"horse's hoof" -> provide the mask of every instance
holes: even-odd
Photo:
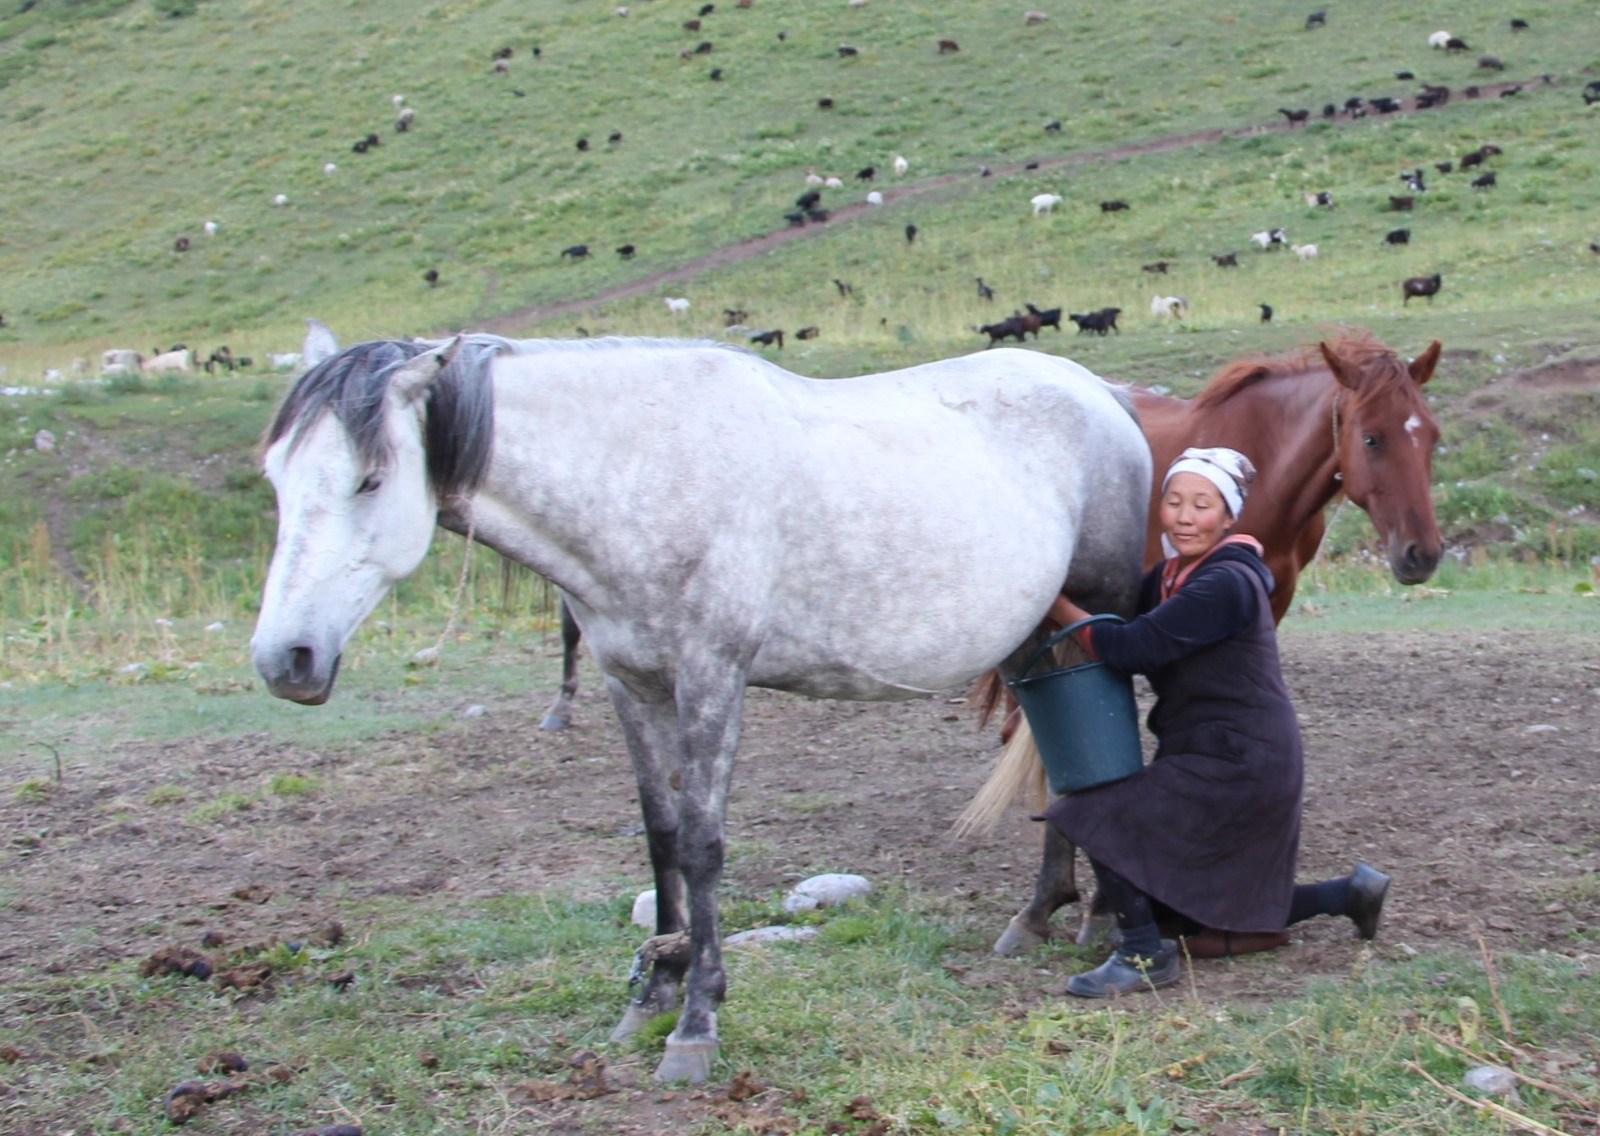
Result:
[[[540,727],[541,731],[558,731],[566,729],[570,726],[570,718],[564,715],[548,714],[541,720]]]
[[[1111,944],[1113,936],[1117,934],[1115,916],[1108,914],[1085,913],[1075,940],[1079,946],[1093,946],[1104,943]]]
[[[1042,945],[1048,941],[1048,933],[1042,935],[1028,926],[1021,915],[1013,917],[1004,932],[992,947],[992,953],[1006,957],[1015,957]]]
[[[699,1041],[677,1041],[669,1036],[665,1044],[665,1057],[653,1075],[656,1082],[687,1081],[691,1083],[702,1083],[710,1077],[711,1068],[718,1055],[718,1042],[714,1039]]]
[[[655,1016],[647,1009],[635,1003],[630,1003],[626,1010],[622,1019],[612,1032],[608,1040],[614,1044],[622,1043],[630,1039]]]

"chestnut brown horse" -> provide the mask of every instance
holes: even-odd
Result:
[[[1235,530],[1258,538],[1276,583],[1271,599],[1275,621],[1290,607],[1299,572],[1315,555],[1325,531],[1324,508],[1342,492],[1368,514],[1383,544],[1392,573],[1399,583],[1413,585],[1430,578],[1443,551],[1431,499],[1431,458],[1440,433],[1421,391],[1435,371],[1441,348],[1437,340],[1408,364],[1364,330],[1349,330],[1313,346],[1284,355],[1243,359],[1224,366],[1193,399],[1167,397],[1135,388],[1133,395],[1155,468],[1145,560],[1147,568],[1162,559],[1157,505],[1164,471],[1185,447],[1227,446],[1247,454],[1259,472]],[[993,949],[998,953],[1015,954],[1049,938],[1049,919],[1056,909],[1077,899],[1074,849],[1051,826],[1045,826],[1045,849],[1033,899],[1012,921]],[[1037,760],[1028,769],[998,769],[963,819],[963,827],[984,827],[1037,771]],[[992,711],[1002,691],[997,676],[990,676],[975,697],[981,707]]]

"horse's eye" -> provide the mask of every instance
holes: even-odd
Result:
[[[357,495],[369,495],[374,493],[381,487],[382,479],[378,474],[367,474],[358,486],[356,491]]]
[[[1379,442],[1377,438],[1370,434],[1362,434],[1363,443],[1366,447],[1375,449],[1379,446]]]

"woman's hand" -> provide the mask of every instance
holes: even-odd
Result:
[[[1065,596],[1057,596],[1046,616],[1062,627],[1090,617],[1091,613],[1078,606]]]

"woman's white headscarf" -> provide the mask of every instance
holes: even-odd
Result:
[[[1222,496],[1232,517],[1236,519],[1240,516],[1251,485],[1257,475],[1253,463],[1243,454],[1228,448],[1191,448],[1184,450],[1168,469],[1162,484],[1163,494],[1175,475],[1181,473],[1194,473],[1208,480]],[[1163,534],[1162,543],[1168,557],[1176,554]]]

